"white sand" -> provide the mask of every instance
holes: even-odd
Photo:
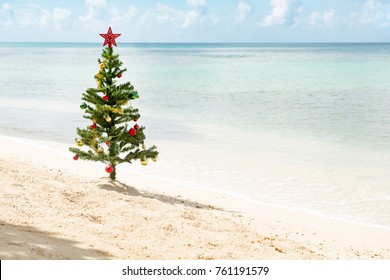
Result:
[[[0,196],[0,259],[390,259],[390,231],[346,222],[287,209],[263,205],[243,200],[223,192],[216,192],[196,189],[126,171],[118,170],[120,182],[112,182],[105,177],[103,164],[73,160],[65,145],[6,137],[0,137]]]

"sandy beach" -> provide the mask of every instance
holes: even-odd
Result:
[[[364,259],[390,259],[390,230],[361,225],[293,210],[265,205],[242,199],[227,193],[193,188],[146,176],[135,172],[120,170],[118,181],[111,181],[107,178],[102,164],[73,160],[65,144],[27,140],[1,136],[0,141],[0,174],[1,178],[0,229],[0,259],[212,259]]]

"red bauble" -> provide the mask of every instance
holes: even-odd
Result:
[[[92,130],[93,129],[96,129],[97,127],[98,126],[94,123],[90,126]]]
[[[76,155],[78,154],[74,155],[73,159],[76,160],[78,160],[78,155]]]
[[[109,98],[108,95],[104,95],[103,98],[106,102]]]
[[[109,142],[107,141],[104,143],[108,146],[109,146]]]
[[[111,165],[107,165],[105,169],[107,173],[112,173],[114,170],[113,166]]]
[[[122,76],[122,74],[120,73],[116,76],[119,78],[123,77]]]
[[[137,124],[135,124],[134,127],[135,130],[138,130],[139,129],[139,125]]]
[[[129,130],[129,135],[132,136],[136,135],[136,129],[132,128]]]

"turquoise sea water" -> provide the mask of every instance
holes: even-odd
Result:
[[[132,104],[141,111],[140,124],[145,125],[148,143],[158,145],[161,156],[158,163],[146,167],[134,166],[137,171],[201,188],[211,188],[228,191],[262,202],[307,210],[353,221],[390,227],[390,44],[121,44],[115,50],[128,70],[122,79],[133,83],[142,97]],[[97,60],[101,52],[101,44],[57,43],[0,43],[0,134],[72,143],[76,127],[87,125],[79,108],[82,93],[89,87],[96,86],[93,76],[98,70]]]

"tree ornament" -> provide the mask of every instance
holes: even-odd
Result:
[[[81,139],[77,139],[76,142],[79,147],[83,146],[84,145],[84,141]]]
[[[107,165],[105,168],[105,169],[107,173],[111,173],[115,170],[114,169],[112,165]]]
[[[94,123],[89,127],[92,129],[96,129],[97,127],[96,123]]]
[[[142,150],[143,148],[145,151],[146,147],[146,146],[143,142],[142,146]]]
[[[87,104],[86,103],[82,103],[80,106],[80,109],[86,109],[87,108]]]
[[[122,108],[114,108],[110,107],[110,111],[117,114],[123,114],[123,112],[124,112]]]
[[[138,98],[139,97],[138,92],[134,91],[136,92],[132,92],[130,95],[130,99],[132,99],[133,100]]]
[[[75,161],[78,160],[78,155],[77,154],[73,156],[73,158]]]
[[[100,63],[100,68],[102,71],[105,67],[105,64],[104,63]]]
[[[103,99],[106,101],[108,101],[109,97],[107,94],[103,96]]]
[[[105,143],[108,147],[110,145],[109,141],[106,141]]]
[[[132,128],[129,130],[129,135],[131,136],[135,136],[136,134],[136,129]]]
[[[105,150],[101,147],[99,147],[97,151],[99,152],[97,153],[103,153],[104,151]]]
[[[111,118],[108,114],[105,118],[105,119],[107,122],[111,122],[112,119]]]
[[[103,44],[103,47],[108,44],[108,48],[112,48],[112,45],[117,46],[115,40],[115,39],[121,35],[122,34],[113,34],[112,31],[111,27],[109,27],[107,34],[100,34],[98,35],[102,36],[105,40]]]
[[[146,158],[145,157],[141,159],[141,164],[145,166],[146,164],[147,166],[148,162]]]
[[[153,162],[157,162],[158,158],[159,157],[156,157],[152,158]]]
[[[122,74],[120,73],[116,76],[119,78],[123,77],[122,76]]]
[[[138,121],[138,118],[134,118],[133,121],[136,122]]]
[[[135,124],[134,127],[135,130],[138,130],[139,129],[139,125],[137,124]]]

